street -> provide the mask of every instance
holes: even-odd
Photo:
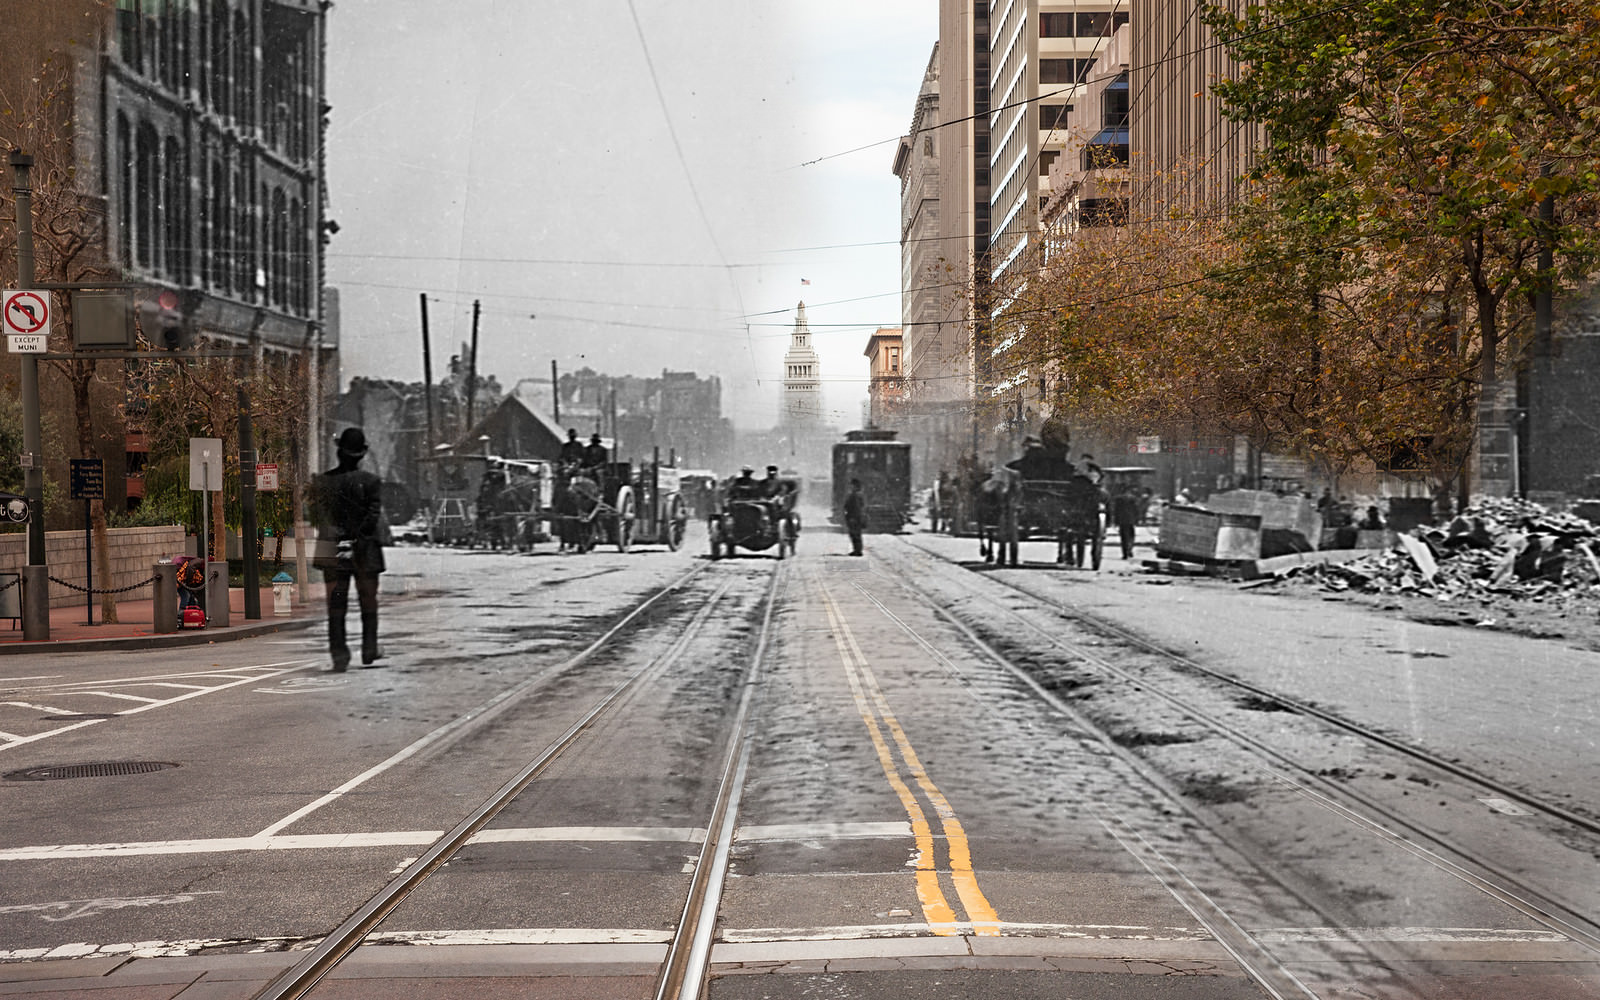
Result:
[[[681,550],[601,548],[582,556],[395,547],[383,585],[381,668],[329,673],[322,630],[180,649],[4,658],[0,672],[0,980],[7,995],[246,998],[323,946],[361,905],[390,892],[392,910],[312,992],[315,997],[418,996],[650,997],[682,947],[684,980],[711,997],[1600,997],[1600,802],[1592,653],[1561,642],[1376,617],[1354,606],[1150,575],[1114,558],[1100,571],[974,565],[976,541],[934,534],[868,535],[865,560],[818,514],[808,517],[795,558],[708,559],[703,524]],[[1045,559],[1045,543],[1025,543],[1024,559]],[[705,926],[707,948],[677,939]],[[461,846],[427,858],[455,830]]]

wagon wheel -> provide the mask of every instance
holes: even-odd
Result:
[[[776,552],[777,559],[781,560],[786,559],[791,542],[788,527],[787,519],[779,519],[775,526],[777,539]]]
[[[681,496],[674,495],[669,505],[667,523],[665,527],[665,541],[670,551],[677,551],[682,545],[685,535],[689,515]]]
[[[618,507],[613,524],[614,539],[620,552],[626,553],[630,549],[632,538],[634,514],[634,499],[631,490],[624,488],[618,495]]]
[[[710,543],[710,555],[713,560],[719,560],[722,556],[721,524],[718,518],[713,517],[708,522],[708,532]]]

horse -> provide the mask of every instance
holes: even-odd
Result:
[[[593,516],[601,498],[600,485],[586,475],[574,474],[558,489],[557,506],[561,550],[573,549],[580,553],[587,552],[594,545],[594,531]]]
[[[1017,471],[1004,466],[996,466],[986,481],[978,486],[976,493],[976,519],[980,546],[979,550],[986,563],[996,562],[1002,566],[1006,565],[1008,552],[1011,566],[1018,565],[1016,537],[1016,506],[1020,492],[1021,478]]]

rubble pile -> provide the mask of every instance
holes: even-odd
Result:
[[[1333,591],[1353,590],[1381,594],[1416,594],[1444,601],[1465,598],[1558,601],[1595,596],[1600,583],[1600,526],[1586,519],[1518,499],[1489,498],[1478,502],[1445,526],[1421,526],[1400,537],[1396,546],[1350,562],[1303,567],[1294,576]]]

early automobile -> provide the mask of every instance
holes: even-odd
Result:
[[[779,491],[772,497],[730,497],[724,488],[722,502],[708,518],[711,558],[716,559],[734,555],[737,547],[753,551],[764,551],[776,546],[776,557],[782,559],[794,554],[800,527],[800,517],[795,508],[800,483],[793,479],[779,479]]]

